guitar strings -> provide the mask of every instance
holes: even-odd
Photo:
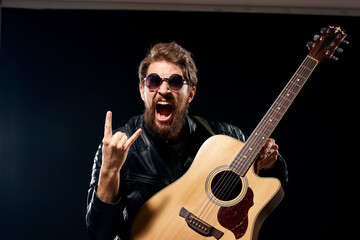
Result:
[[[282,92],[277,99],[273,105],[275,107],[271,107],[269,113],[270,114],[276,113],[276,118],[282,117],[285,113],[287,109],[285,111],[282,115],[282,112],[276,111],[276,105],[277,107],[280,103],[282,106],[285,101],[290,101],[283,95],[287,92],[290,92],[294,94],[292,98],[292,100],[287,108],[289,107],[306,82],[308,78],[316,66],[318,64],[316,63],[312,67],[313,63],[310,59],[309,61],[310,58],[306,58],[301,66],[298,70],[293,76]],[[226,198],[228,198],[231,193],[237,185],[239,180],[239,178],[234,185],[232,183],[232,187],[227,190],[225,199]],[[272,125],[270,121],[265,121],[265,124],[261,123],[263,129],[267,129],[267,126]],[[304,78],[302,82],[298,81],[298,77]],[[311,71],[305,76],[305,78],[303,73],[309,71]],[[299,85],[297,82],[301,83]],[[280,120],[279,118],[278,123]]]
[[[231,174],[232,169],[226,169],[230,171],[228,171],[222,175],[218,182],[215,184],[213,194],[207,204],[204,206],[205,200],[199,210],[204,207],[205,207],[206,212],[202,211],[199,215],[207,215],[207,213],[212,211],[211,206],[216,206],[215,204],[211,205],[209,209],[207,206],[213,202],[213,199],[216,195],[223,199],[227,199],[234,190],[234,188],[238,185],[241,180],[240,176],[236,174]],[[296,96],[298,92],[299,92],[309,76],[316,65],[312,67],[312,70],[304,65],[308,64],[310,58],[307,57],[296,73],[294,75],[281,93],[273,105],[277,106],[283,103],[288,100],[284,97],[285,92],[290,92],[294,94],[294,96],[291,101],[288,107],[289,107]],[[276,112],[276,120],[279,114],[282,118],[287,109],[286,108],[284,113],[277,111],[275,107],[271,107],[265,117],[269,114]],[[294,80],[297,74],[304,80],[302,84],[298,85]],[[270,125],[271,125],[271,121],[265,121],[264,125],[261,121],[259,126],[266,130],[265,128]],[[240,169],[247,170],[246,164],[240,161]],[[302,73],[309,70],[311,70],[307,77],[303,77]],[[249,144],[251,147],[252,142],[258,143],[255,138],[250,140]],[[297,87],[299,88],[296,92],[292,91]],[[226,185],[230,185],[230,187],[225,188],[222,186],[228,186]],[[249,151],[245,151],[245,154],[248,154]],[[302,68],[304,66],[309,69]],[[276,121],[280,122],[280,119]],[[230,182],[232,184],[227,184]],[[205,218],[202,216],[203,220]],[[252,158],[247,159],[253,159]]]
[[[238,184],[241,179],[237,174],[231,174],[231,169],[226,169],[230,171],[228,171],[222,175],[218,182],[216,184],[213,192],[214,196],[218,196],[220,198],[221,198],[225,196],[225,199],[227,199],[231,193]],[[243,147],[239,153],[236,157],[237,158],[242,155],[241,152],[244,152],[244,148],[246,150],[243,145]],[[252,141],[256,142],[254,138],[250,138],[250,143],[248,140],[247,145],[249,142],[251,146]],[[233,185],[229,192],[229,188],[225,188],[221,186],[229,186]],[[205,209],[207,210],[207,211],[203,213],[206,215],[210,209],[210,208]],[[211,196],[210,200],[213,200],[213,196]],[[228,190],[225,193],[224,195],[224,190]],[[237,180],[234,185],[234,179],[235,180]],[[240,161],[241,165],[242,164],[244,162]],[[249,155],[246,152],[245,153],[245,154]],[[233,184],[228,184],[229,182]]]
[[[217,204],[210,205],[210,207],[208,207],[208,205],[214,202],[216,202],[216,196],[219,196],[221,199],[221,193],[222,195],[224,194],[218,191],[224,191],[225,188],[221,186],[225,186],[230,184],[227,183],[234,181],[234,177],[238,178],[240,177],[236,174],[231,174],[232,170],[229,168],[225,169],[226,173],[223,174],[217,182],[213,188],[213,193],[214,194],[210,195],[210,202],[205,200],[209,200],[209,198],[205,198],[205,199],[197,212],[198,216],[203,219],[204,219],[208,218],[204,216],[209,216],[209,215],[213,209],[211,209],[211,206],[217,206]],[[239,153],[238,153],[235,158],[239,158]],[[206,208],[203,211],[202,208]],[[243,148],[239,151],[241,152]],[[250,139],[251,143],[252,139]]]
[[[264,118],[266,120],[265,122],[273,124],[274,121],[269,121],[269,119],[276,120],[277,122],[275,125],[275,127],[285,113],[297,95],[315,67],[317,63],[313,64],[312,63],[310,58],[306,58],[302,64],[281,93],[267,113]],[[293,95],[292,99],[288,100],[285,95],[288,93],[292,93]],[[277,115],[272,118],[267,118],[265,117],[273,113],[275,110]],[[303,73],[310,70],[310,72],[307,77],[303,77]],[[243,171],[247,171],[246,166],[242,165],[240,169]],[[263,127],[260,123],[254,132],[260,133],[257,129],[258,127],[263,128]],[[287,107],[284,103],[286,101],[290,101],[290,105],[289,103]],[[303,80],[301,84],[299,77]],[[270,134],[263,134],[271,136],[271,131]],[[239,164],[236,164],[236,167],[239,167]],[[299,79],[299,81],[295,81],[295,80]],[[315,66],[311,66],[311,64],[314,65]],[[264,143],[266,140],[264,138]],[[300,85],[297,83],[298,82],[300,83]],[[280,107],[280,109],[277,108]],[[267,131],[267,129],[264,130]]]
[[[240,177],[236,174],[231,174],[232,169],[228,168],[226,173],[224,173],[218,181],[213,188],[213,195],[210,196],[210,201],[207,202],[206,201],[207,199],[207,197],[201,206],[198,212],[200,213],[199,216],[207,215],[207,213],[212,209],[207,207],[207,206],[216,200],[213,200],[217,197],[215,196],[219,196],[220,199],[224,194],[223,195],[224,188],[225,190],[227,189],[223,187],[221,186],[225,186],[229,185],[228,182],[233,182],[234,180],[234,178],[238,178]],[[239,158],[241,151],[244,151],[245,148],[242,148],[235,158]],[[250,138],[249,140],[250,142],[256,140]],[[238,180],[237,183],[236,182],[235,186],[238,184]],[[205,208],[205,210],[202,210],[202,208]],[[204,205],[205,201],[206,203],[206,205]],[[223,192],[219,192],[220,191],[221,191]]]
[[[296,72],[290,81],[284,89],[285,90],[287,90],[281,93],[273,105],[270,109],[269,114],[270,115],[277,114],[273,117],[277,119],[282,116],[285,112],[283,114],[279,111],[276,111],[278,105],[283,105],[284,102],[285,104],[285,101],[290,101],[283,95],[287,92],[292,92],[295,96],[292,98],[294,99],[299,91],[300,91],[305,82],[308,77],[304,77],[302,76],[305,71],[306,73],[306,69],[302,68],[300,70]],[[237,181],[232,185],[232,187],[227,190],[225,199],[227,199],[231,193],[237,185],[239,180],[234,179]],[[303,79],[304,80],[302,84],[298,85],[295,81],[292,81],[295,79],[296,75],[300,75]],[[259,125],[264,129],[268,128],[267,127],[267,126],[272,125],[270,121],[265,121],[265,125],[263,122]],[[302,65],[307,65],[308,63],[307,58]],[[279,118],[278,123],[280,120]],[[289,105],[290,106],[291,102]]]
[[[220,186],[225,180],[225,185],[228,181],[229,171],[225,173],[224,173],[216,183],[214,187],[213,188],[214,190],[212,195],[210,195],[210,202],[205,200],[209,200],[209,198],[205,198],[205,199],[200,207],[200,208],[197,213],[200,218],[205,219],[207,219],[203,216],[206,216],[209,210],[211,210],[211,208],[207,206],[215,201],[216,196],[218,195],[218,191],[221,191],[222,187]],[[204,210],[200,210],[203,208],[205,208]],[[211,188],[211,184],[209,187]],[[228,170],[230,170],[229,168]]]
[[[307,56],[303,63],[297,71],[293,76],[290,81],[272,106],[267,113],[276,113],[276,117],[275,115],[274,118],[277,122],[274,127],[273,130],[277,125],[292,103],[292,102],[300,91],[315,68],[318,62],[316,59]],[[245,158],[245,163],[241,161],[235,163],[235,169],[238,168],[243,172],[243,177],[249,169],[249,163],[253,163],[254,159],[252,155],[251,158]],[[284,108],[277,109],[279,110],[281,109],[285,112],[275,111],[275,107],[280,105],[284,106],[285,101],[289,101],[284,96],[284,92],[290,92],[295,95],[290,99],[290,103]],[[226,182],[228,182],[231,169],[227,169],[230,170],[222,176],[218,183],[216,183],[215,190],[213,191],[217,191],[219,187],[219,182],[223,182],[222,178],[226,175],[225,179],[227,179]],[[258,126],[267,131],[265,127],[271,125],[270,121],[265,121],[265,125],[262,120]],[[299,86],[294,80],[297,75],[302,78],[302,82]],[[229,192],[229,188],[227,188],[226,193],[224,193],[228,196],[224,199],[227,199],[229,195],[233,190]],[[310,71],[305,78],[303,75],[303,72]],[[324,50],[317,54],[316,57],[322,54],[326,51]],[[255,143],[259,142],[258,146],[262,146],[261,141],[255,141],[254,139]],[[232,189],[237,186],[238,182],[232,185]],[[268,134],[265,134],[265,136],[268,135],[266,139],[271,135],[272,131]],[[234,173],[231,177],[232,183],[235,175]],[[300,82],[300,78],[296,78],[296,81]],[[242,179],[238,177],[236,182]],[[318,50],[319,46],[314,47]],[[246,149],[244,154],[248,154],[246,151]],[[315,62],[310,60],[310,59],[315,60]],[[246,160],[251,159],[251,161],[246,161]],[[251,146],[251,141],[250,144],[246,144]],[[222,187],[220,190],[223,191]],[[243,145],[242,150],[245,145]],[[235,156],[238,157],[239,155]]]
[[[241,181],[241,178],[238,178],[233,175],[232,176],[230,181],[232,182],[232,183],[229,188],[225,189],[225,193],[224,194],[222,193],[225,197],[226,200],[232,192],[237,185],[238,187],[238,182]],[[291,84],[287,84],[286,91],[287,92],[291,91],[293,93],[296,95],[296,90],[294,93],[293,89],[296,89],[294,88],[299,87],[299,91],[300,90],[302,86],[298,86],[296,82],[292,81],[294,80],[294,76],[289,83]],[[288,100],[283,96],[282,98],[281,96],[284,94],[280,94],[280,97],[281,98],[278,98],[274,105],[281,104]],[[272,124],[268,121],[264,121],[260,122],[260,126],[264,129],[269,125],[271,125]],[[271,114],[276,113],[276,116],[277,118],[280,113],[280,117],[281,115],[282,114],[275,110],[277,108],[272,107],[268,113]],[[301,68],[301,72],[297,71],[297,72],[299,76],[299,73],[304,71],[304,68]],[[257,142],[254,139],[255,143]],[[244,166],[244,165],[245,164],[241,165]]]
[[[234,183],[234,177],[236,181],[229,189],[228,187],[225,193],[225,199],[227,199],[231,193],[238,184],[241,179],[240,177],[236,177],[236,174],[230,174],[230,172],[226,172],[221,178],[215,186],[214,188],[214,192],[214,196],[219,196],[219,198],[222,198],[218,194],[220,193],[215,193],[219,191],[223,191],[223,187],[219,189],[219,185],[226,186],[229,181]],[[292,93],[296,93],[292,91],[295,86],[297,85],[296,82],[290,81],[288,85],[285,88],[285,90],[289,91],[289,89]],[[284,96],[283,97],[281,93],[274,105],[278,104],[281,103],[280,104],[287,100]],[[275,111],[275,108],[271,107],[273,108],[270,108],[268,114]],[[279,113],[281,117],[282,114],[277,111],[276,116],[277,117],[278,117]],[[271,124],[267,122],[269,121],[265,121],[265,126]],[[294,76],[300,71],[297,71],[291,80],[293,80]],[[298,86],[300,91],[302,86]],[[226,181],[223,180],[224,176],[225,176]],[[302,65],[306,65],[307,60],[306,63],[304,60],[305,64]],[[242,167],[244,167],[244,164],[242,164]],[[230,180],[228,176],[232,177],[230,178]],[[260,126],[265,127],[261,125],[260,123]],[[255,143],[257,142],[254,139]],[[278,100],[282,100],[279,102]],[[210,210],[209,208],[206,210]],[[303,70],[304,68],[300,69]],[[220,194],[224,195],[223,193]]]
[[[271,114],[276,113],[276,118],[277,124],[273,127],[275,128],[294,100],[302,88],[317,65],[318,61],[314,59],[311,61],[309,56],[307,56],[303,63],[293,76],[290,81],[286,86],[275,102],[270,109]],[[283,96],[287,91],[287,97],[290,91],[293,95],[294,94],[292,98],[290,98],[290,102],[283,113],[274,109],[276,109],[281,110],[275,106],[283,105],[284,102],[289,100]],[[238,179],[235,184],[232,184],[231,191],[229,187],[226,192],[226,196],[225,199],[227,199],[238,183],[239,179]],[[266,131],[266,125],[271,125],[270,121],[265,121],[264,125],[262,120],[259,125]],[[307,72],[307,75],[304,76],[303,72]],[[242,167],[246,166],[246,164],[242,164]],[[300,78],[303,80],[300,82]],[[269,136],[272,134],[270,132]],[[280,114],[280,119],[279,117]]]

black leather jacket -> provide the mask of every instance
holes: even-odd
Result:
[[[102,159],[102,142],[95,155],[89,191],[88,190],[86,221],[87,227],[89,234],[92,239],[115,239],[117,235],[122,240],[129,239],[131,225],[140,207],[153,195],[182,176],[190,166],[198,150],[205,140],[211,136],[211,134],[205,125],[199,122],[195,117],[187,116],[186,133],[186,140],[177,145],[171,145],[165,141],[155,140],[145,126],[142,114],[141,116],[132,117],[126,125],[113,132],[121,131],[130,136],[140,127],[143,131],[138,139],[130,147],[127,158],[120,172],[120,185],[119,198],[116,203],[104,203],[97,196],[96,191]],[[208,125],[215,134],[224,134],[245,141],[245,136],[239,128],[228,124],[208,121]],[[280,155],[274,169],[261,171],[259,175],[278,177],[282,183],[287,182],[287,168],[285,162]]]

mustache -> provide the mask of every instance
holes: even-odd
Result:
[[[162,100],[164,100],[168,101],[173,104],[176,104],[176,102],[175,98],[171,95],[167,95],[165,96],[160,96],[155,98],[154,101],[156,103]]]

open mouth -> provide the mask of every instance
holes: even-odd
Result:
[[[164,122],[170,120],[171,116],[172,116],[172,112],[173,108],[172,104],[166,101],[159,101],[156,105],[156,116],[159,121]]]

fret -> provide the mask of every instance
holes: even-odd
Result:
[[[283,107],[288,106],[292,103],[293,98],[292,98],[295,94],[288,93],[284,96],[280,96],[279,98],[280,102],[284,103],[286,104],[281,104]]]
[[[312,71],[311,69],[304,66],[302,66],[302,68],[301,66],[295,74],[297,73],[301,73],[299,72],[303,73],[300,75],[308,76],[310,75]]]
[[[305,66],[302,66],[302,68],[305,68],[311,72],[313,69],[309,68]]]
[[[290,84],[289,88],[291,85],[291,88],[297,88],[295,87],[300,88],[303,86],[304,82],[303,80],[301,83],[299,78],[294,78],[293,81],[292,79],[290,83],[289,86]],[[295,92],[297,92],[296,90]]]
[[[271,107],[276,111],[277,111],[281,113],[285,112],[287,108],[290,105],[288,104],[284,104],[284,101],[281,99],[278,99],[282,101],[276,101],[276,103]]]
[[[272,132],[271,129],[272,129],[278,124],[274,124],[273,121],[275,121],[271,118],[270,118],[263,124],[267,124],[266,125],[261,127],[264,127],[264,131],[271,133]]]
[[[299,83],[299,82],[294,81],[294,84],[298,87],[300,88],[304,85]]]
[[[296,91],[302,87],[302,85],[298,84],[294,82],[294,83],[286,87],[285,90],[287,90],[287,91],[292,93],[296,93],[299,91]]]
[[[230,165],[229,168],[241,176],[245,176],[246,172],[250,167],[258,153],[272,133],[279,122],[301,89],[316,66],[318,62],[310,57],[308,55],[303,62],[287,84],[286,85],[280,94],[253,132],[249,137]]]
[[[302,78],[304,80],[308,79],[301,74],[297,72],[293,75],[296,76],[298,77],[296,78]]]

